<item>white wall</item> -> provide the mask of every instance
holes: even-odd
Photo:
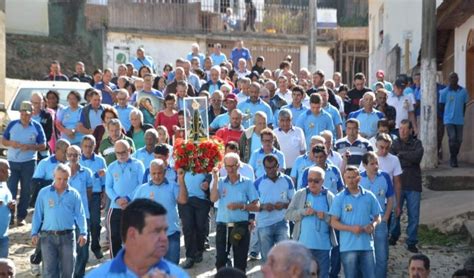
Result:
[[[317,46],[316,49],[316,68],[318,69],[322,69],[325,73],[328,78],[331,78],[334,71],[334,60],[328,54],[329,47]],[[308,46],[306,45],[301,45],[300,48],[300,67],[303,68],[308,68]]]
[[[116,70],[117,66],[114,60],[114,47],[129,47],[129,60],[133,60],[136,56],[136,51],[138,47],[144,47],[147,55],[152,57],[154,59],[157,69],[161,71],[165,63],[175,64],[175,60],[180,57],[185,58],[187,54],[191,51],[191,44],[196,42],[200,44],[201,49],[205,50],[205,43],[194,40],[183,40],[172,38],[158,38],[150,36],[137,34],[108,32],[106,42],[106,50],[104,63],[106,67],[110,67]]]
[[[6,0],[6,22],[5,27],[7,33],[15,34],[32,35],[49,36],[48,9],[48,0]]]
[[[459,84],[464,87],[466,86],[466,47],[468,35],[470,30],[474,28],[474,16],[471,16],[464,24],[459,27],[455,29],[454,57],[454,71],[458,74],[459,80]]]

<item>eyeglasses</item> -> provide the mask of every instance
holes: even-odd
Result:
[[[313,183],[317,184],[321,182],[323,180],[321,179],[308,179],[308,183]]]
[[[239,164],[234,164],[230,165],[225,165],[225,168],[233,168],[237,166]]]
[[[126,150],[124,151],[119,151],[121,152],[117,151],[115,152],[117,156],[118,155],[123,156],[121,155],[125,155],[129,152]]]

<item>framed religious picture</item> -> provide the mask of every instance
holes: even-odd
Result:
[[[200,142],[201,141],[209,140],[209,129],[208,114],[207,112],[208,108],[207,97],[188,97],[184,98],[185,134],[185,140],[188,141]]]

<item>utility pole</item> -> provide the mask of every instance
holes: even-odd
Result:
[[[310,72],[314,72],[316,69],[316,57],[317,23],[317,0],[309,0],[309,32],[308,55],[308,65]]]
[[[419,135],[420,139],[423,143],[424,149],[424,155],[421,164],[422,169],[431,169],[436,168],[438,164],[437,135],[437,97],[436,74],[437,70],[436,59],[436,0],[423,0],[422,11],[422,41],[421,48],[421,96],[420,119],[420,130]]]

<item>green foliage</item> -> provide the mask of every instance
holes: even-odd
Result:
[[[458,233],[459,234],[445,234],[441,233],[438,229],[430,229],[425,225],[420,225],[418,231],[418,235],[421,245],[428,245],[447,246],[449,247],[458,245],[463,242],[466,242],[466,235]]]
[[[338,25],[342,27],[353,27],[368,26],[368,16],[360,17],[362,16],[355,16],[351,17],[340,17],[338,20]]]

